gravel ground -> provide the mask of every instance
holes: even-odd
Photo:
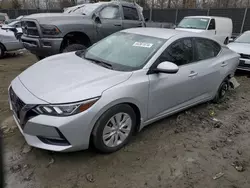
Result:
[[[130,144],[118,152],[108,155],[98,154],[91,150],[72,153],[55,153],[29,147],[26,143],[13,122],[7,101],[7,89],[12,79],[29,66],[36,62],[36,58],[28,53],[9,57],[0,60],[0,118],[1,126],[5,133],[5,160],[6,182],[7,188],[73,188],[116,187],[123,188],[140,187],[187,188],[250,188],[250,182],[250,114],[250,87],[247,73],[237,73],[237,79],[241,85],[238,89],[230,92],[225,102],[218,105],[209,103],[200,105],[178,114],[165,119],[147,127],[135,136]]]

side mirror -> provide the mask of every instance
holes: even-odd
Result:
[[[166,61],[161,63],[160,63],[155,70],[156,73],[161,73],[174,74],[178,72],[179,71],[179,67],[175,64],[171,62]]]
[[[92,19],[96,22],[94,23],[101,24],[101,20],[98,14],[96,13],[94,13],[92,17]]]

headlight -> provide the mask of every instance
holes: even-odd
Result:
[[[69,116],[77,114],[87,110],[88,109],[97,102],[99,98],[96,98],[77,103],[68,104],[56,105],[40,105],[38,106],[33,110],[37,113],[46,115],[57,116]]]
[[[60,34],[60,31],[56,26],[52,25],[41,25],[41,30],[43,35],[56,35]]]

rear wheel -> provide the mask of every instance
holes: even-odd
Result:
[[[81,50],[83,50],[87,48],[87,47],[82,44],[72,44],[63,49],[63,53],[76,51]]]
[[[213,102],[218,103],[222,102],[224,100],[227,93],[229,89],[229,80],[227,79],[225,79],[221,84],[214,99],[213,98]]]
[[[97,122],[93,131],[92,136],[92,140],[95,148],[99,151],[105,153],[111,153],[116,151],[120,149],[128,143],[131,138],[136,126],[136,116],[134,111],[130,106],[125,104],[121,104],[113,107],[104,113]]]

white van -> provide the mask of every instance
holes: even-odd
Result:
[[[194,32],[201,32],[207,35],[213,35],[215,39],[221,42],[222,43],[227,44],[232,35],[233,25],[232,20],[229,18],[222,17],[208,16],[189,16],[183,18],[176,28],[176,30],[182,30]]]

